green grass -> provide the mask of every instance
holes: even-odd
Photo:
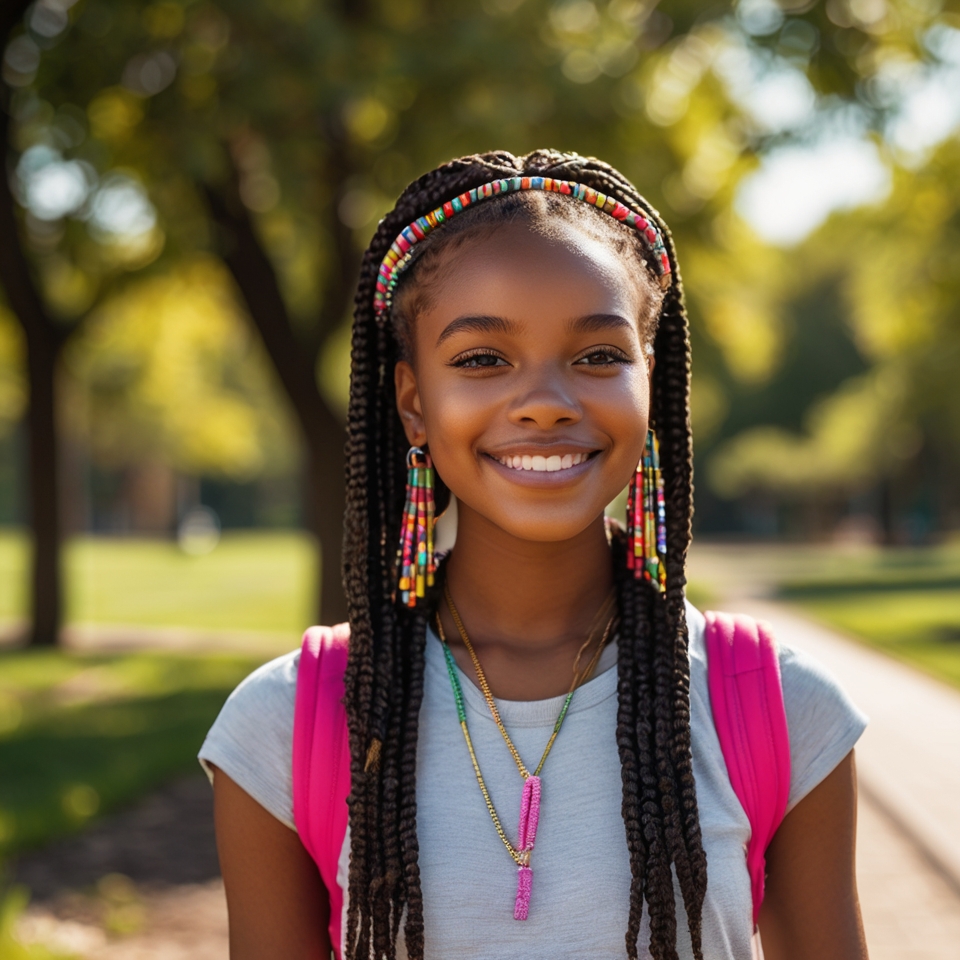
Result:
[[[263,657],[224,654],[200,655],[153,653],[93,655],[54,650],[0,651],[0,826],[0,856],[80,830],[91,818],[124,804],[182,772],[197,769],[196,752],[225,699],[238,682],[260,663]]]
[[[313,622],[317,558],[313,545],[308,536],[295,532],[226,533],[213,553],[198,557],[186,555],[171,541],[124,538],[78,537],[68,543],[64,551],[67,624],[101,623],[152,626],[186,626],[200,629],[258,631],[289,634],[294,643],[306,625]],[[27,543],[24,535],[0,532],[0,622],[21,619],[26,616]]]
[[[782,583],[778,592],[781,598],[801,607],[817,618],[867,642],[895,657],[918,667],[960,688],[960,545],[951,544],[939,548],[883,551],[848,557],[825,576],[809,576]]]

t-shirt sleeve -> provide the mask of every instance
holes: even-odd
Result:
[[[296,829],[293,820],[292,781],[292,745],[297,673],[300,654],[298,650],[265,664],[244,680],[231,694],[206,737],[199,754],[199,761],[212,781],[212,765],[221,769],[265,809],[291,829]]]
[[[830,673],[815,659],[802,651],[781,645],[779,659],[790,743],[791,765],[791,782],[788,811],[828,776],[855,745],[867,725],[867,716],[856,707]]]

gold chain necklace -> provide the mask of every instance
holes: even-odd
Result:
[[[603,618],[613,603],[612,592],[601,607],[591,626],[587,639],[578,652],[574,665],[574,676],[552,733],[537,767],[532,775],[539,776],[559,732],[574,692],[591,674],[607,642],[615,617],[609,620],[600,643],[582,675],[578,675],[577,671],[582,655],[594,638],[595,624]],[[489,685],[447,585],[445,583],[444,596],[463,643],[472,661],[482,693],[493,718],[524,780],[530,777],[531,773],[524,764],[503,723]]]
[[[483,778],[467,726],[463,695],[454,658],[447,642],[438,611],[436,618],[437,630],[441,641],[457,707],[458,717],[478,783],[493,824],[506,849],[518,866],[518,884],[514,915],[517,920],[527,920],[532,883],[530,858],[534,845],[539,817],[541,790],[540,773],[559,732],[575,690],[591,675],[610,636],[616,617],[609,619],[598,647],[582,674],[577,673],[581,657],[595,635],[594,626],[613,604],[613,593],[605,602],[594,621],[587,639],[577,654],[574,665],[574,678],[539,764],[533,774],[528,771],[503,724],[484,673],[447,587],[445,597],[461,637],[474,665],[485,700],[524,780],[517,845],[511,843],[502,826]]]

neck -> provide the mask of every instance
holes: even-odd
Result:
[[[611,558],[602,516],[573,539],[555,542],[531,542],[517,539],[459,503],[457,542],[448,563],[446,573],[448,587],[495,695],[507,699],[540,699],[565,693],[570,685],[573,662],[614,584]],[[445,602],[441,600],[440,611],[444,629],[454,655],[468,677],[477,678]]]

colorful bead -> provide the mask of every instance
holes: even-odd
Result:
[[[666,584],[666,570],[664,561],[667,552],[664,490],[659,458],[659,445],[653,429],[647,432],[644,454],[630,486],[627,504],[627,534],[628,538],[627,565],[637,579],[646,579],[663,592]]]
[[[409,607],[415,607],[417,600],[425,597],[426,589],[434,585],[436,567],[434,549],[435,508],[433,495],[434,477],[431,458],[428,453],[418,447],[411,447],[407,455],[408,474],[405,505],[401,521],[400,543],[398,550],[398,586],[402,603]]]
[[[386,255],[380,268],[383,287],[378,282],[374,300],[375,311],[379,321],[384,322],[390,310],[393,292],[404,271],[411,261],[410,253],[413,246],[425,238],[433,229],[472,204],[498,195],[525,190],[542,190],[566,195],[590,204],[619,221],[636,230],[647,243],[654,255],[661,288],[668,289],[672,279],[672,270],[660,230],[645,217],[631,210],[617,200],[583,184],[536,176],[527,176],[496,180],[465,192],[410,224],[402,230]]]
[[[519,920],[524,920],[528,919],[530,902],[532,890],[532,869],[528,866],[522,865],[518,867],[518,883],[517,894],[515,904],[514,919]]]

